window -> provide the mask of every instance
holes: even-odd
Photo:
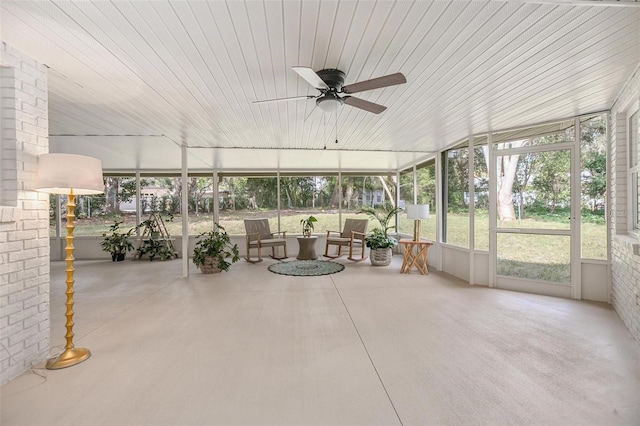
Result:
[[[361,207],[365,206],[373,208],[382,208],[389,205],[396,206],[396,198],[397,184],[395,174],[383,175],[359,175],[347,173],[342,173],[342,221],[347,218],[364,219],[368,217],[363,214],[357,214]],[[369,220],[368,232],[380,226],[376,222]],[[389,223],[395,225],[395,220]]]
[[[218,184],[218,200],[220,207],[220,223],[230,235],[245,235],[244,218],[268,218],[271,231],[274,232],[278,230],[278,210],[277,187],[278,181],[276,175],[252,176],[237,176],[221,175]],[[288,226],[281,226],[282,231],[292,232]]]
[[[74,210],[75,218],[75,225],[74,236],[102,236],[116,220],[122,222],[121,229],[125,231],[136,225],[135,190],[135,177],[127,176],[104,176],[105,193],[93,195],[76,195],[76,206]],[[50,229],[49,236],[56,237],[56,196],[51,194],[49,198],[49,217]],[[60,213],[64,228],[67,214],[67,196],[59,195]]]
[[[637,232],[640,230],[640,199],[639,195],[640,185],[640,145],[638,141],[640,137],[640,111],[636,110],[629,118],[629,162],[631,197],[631,204],[630,227],[632,231]]]
[[[443,152],[443,200],[445,204],[444,217],[445,223],[443,241],[452,245],[469,248],[469,155],[468,142],[466,142],[459,148],[450,150]]]
[[[486,136],[474,142],[474,163],[473,167],[474,179],[474,199],[469,201],[474,203],[474,215],[472,219],[474,222],[474,249],[481,250],[489,250],[489,177],[487,165],[488,163],[488,153]],[[480,145],[476,145],[479,141]]]
[[[607,260],[607,233],[605,207],[606,187],[606,118],[603,114],[598,116],[582,118],[580,122],[581,130],[580,152],[581,168],[580,178],[581,187],[581,258]]]
[[[337,175],[297,175],[295,176],[281,176],[280,183],[280,204],[281,230],[291,234],[301,234],[302,230],[301,220],[313,215],[318,220],[314,225],[313,233],[318,234],[326,233],[327,230],[339,230],[339,205],[340,195]]]
[[[436,204],[436,167],[434,158],[422,164],[418,165],[416,169],[417,185],[417,195],[419,204],[428,204],[430,211],[430,218],[426,220],[421,220],[420,237],[427,239],[436,240],[436,220],[438,207]]]
[[[419,234],[421,239],[430,239],[435,241],[436,237],[436,208],[435,201],[436,197],[435,174],[435,159],[416,165],[416,196],[418,204],[427,204],[429,207],[429,218],[420,221],[420,230]],[[407,218],[406,207],[407,204],[413,204],[413,187],[414,185],[413,168],[402,171],[400,174],[400,206],[405,210],[399,216],[399,231],[409,237],[413,235],[415,220]]]

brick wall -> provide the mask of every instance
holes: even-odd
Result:
[[[609,125],[611,138],[609,155],[610,187],[610,224],[612,237],[611,250],[612,274],[611,303],[625,324],[636,339],[640,342],[640,307],[636,303],[636,294],[640,294],[640,256],[637,252],[640,241],[636,238],[628,235],[628,214],[627,159],[628,144],[627,131],[627,109],[640,99],[640,68],[629,81],[613,107],[610,116]]]
[[[0,382],[4,383],[28,370],[33,362],[39,362],[47,357],[50,344],[49,301],[49,262],[48,195],[32,191],[35,180],[38,155],[48,152],[48,116],[47,69],[45,65],[37,63],[4,43],[0,43],[1,131],[0,159],[2,170],[0,177],[0,349]]]

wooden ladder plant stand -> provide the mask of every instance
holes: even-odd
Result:
[[[140,253],[145,251],[144,248],[152,244],[152,240],[159,241],[175,254],[171,258],[176,258],[178,257],[175,249],[173,245],[172,239],[160,214],[154,212],[150,214],[142,233],[138,239],[138,245],[133,260],[141,259]],[[159,235],[155,236],[151,234],[154,228],[158,230]]]

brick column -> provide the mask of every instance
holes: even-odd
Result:
[[[621,93],[612,109],[609,122],[610,134],[609,158],[610,162],[610,176],[609,213],[612,238],[611,245],[611,264],[612,274],[611,303],[633,336],[640,342],[640,308],[635,299],[640,293],[640,255],[634,253],[640,241],[628,234],[628,219],[629,204],[627,183],[628,163],[628,123],[627,110],[632,104],[640,99],[640,70],[639,68]]]
[[[40,362],[47,357],[50,345],[49,298],[49,257],[48,194],[41,194],[33,191],[37,167],[37,156],[48,152],[48,112],[47,67],[34,61],[2,42],[0,48],[1,118],[0,128],[1,132],[0,159],[2,172],[0,181],[0,383],[4,383],[28,370],[33,362]]]

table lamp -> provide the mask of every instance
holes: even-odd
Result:
[[[46,369],[58,369],[72,366],[88,359],[91,355],[90,350],[83,348],[75,348],[73,342],[73,306],[74,282],[73,253],[74,249],[73,240],[75,200],[75,195],[83,195],[103,193],[104,189],[101,161],[94,158],[80,155],[55,153],[41,155],[38,159],[38,165],[35,189],[40,192],[67,195],[66,254],[66,315],[66,343],[64,351],[55,358],[49,359],[46,365]]]
[[[407,217],[410,219],[414,219],[414,230],[413,241],[419,241],[420,224],[420,220],[429,218],[429,204],[409,204],[406,209],[407,213]]]

